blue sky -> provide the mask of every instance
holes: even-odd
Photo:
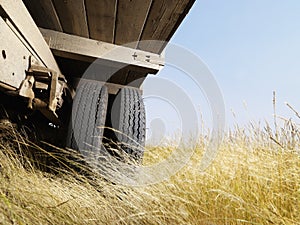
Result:
[[[294,117],[292,112],[285,106],[284,102],[288,102],[300,111],[300,0],[229,0],[225,1],[215,0],[197,0],[192,9],[177,31],[171,42],[182,46],[194,52],[206,63],[213,73],[222,91],[226,107],[227,126],[232,126],[234,121],[231,110],[235,112],[237,117],[236,121],[242,125],[249,121],[272,120],[272,92],[276,90],[278,114],[287,118]],[[201,104],[199,95],[193,92],[192,84],[187,81],[177,79],[175,73],[169,74],[163,71],[158,75],[171,79],[186,89],[196,105]],[[156,103],[156,111],[161,107]],[[149,121],[152,118],[150,114]]]

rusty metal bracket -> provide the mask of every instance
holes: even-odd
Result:
[[[35,97],[35,95],[33,90],[34,80],[35,82],[34,77],[29,75],[25,79],[21,84],[19,91],[19,95],[28,99],[28,108],[33,109],[33,107],[32,102]]]
[[[32,63],[27,73],[29,76],[34,78],[34,85],[31,86],[33,93],[37,89],[44,90],[48,92],[48,99],[40,99],[35,95],[32,100],[32,95],[30,99],[32,109],[38,110],[45,116],[53,122],[59,123],[58,114],[57,116],[56,111],[62,104],[62,97],[66,82],[65,80],[61,78],[57,72],[39,65]]]
[[[54,112],[55,112],[57,105],[57,96],[56,92],[57,92],[58,81],[58,77],[56,72],[54,72],[53,74],[52,72],[51,81],[50,88],[49,105],[49,109]]]

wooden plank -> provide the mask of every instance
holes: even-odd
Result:
[[[114,41],[114,37],[116,10],[116,4],[117,0],[86,0],[86,7],[90,37],[91,38],[96,40],[100,40],[106,42],[113,43]]]
[[[45,38],[48,42],[49,46],[53,51],[55,55],[62,57],[74,59],[84,61],[92,61],[99,58],[108,61],[126,64],[127,65],[133,65],[137,67],[147,68],[150,71],[157,71],[162,68],[164,63],[164,59],[160,55],[125,47],[81,37],[67,34],[60,32],[49,30],[44,29],[40,29]]]
[[[154,0],[145,26],[143,32],[141,36],[141,40],[156,40],[169,41],[169,40],[193,4],[195,0],[184,0],[180,1],[176,0]],[[150,44],[148,43],[146,44],[140,43],[139,48],[146,51],[150,51],[156,53],[160,53],[161,49],[162,51],[163,44],[154,43]]]
[[[125,44],[138,41],[144,26],[144,24],[147,18],[149,10],[152,4],[152,0],[119,0],[117,8],[116,30],[115,35],[115,44]],[[134,47],[136,46],[131,46]]]
[[[59,31],[63,31],[62,28],[61,24],[53,4],[51,0],[23,0],[24,3],[34,20],[39,27],[55,30]]]
[[[109,79],[107,79],[108,84],[109,83],[118,84],[124,85],[126,81],[127,75],[129,73],[128,66],[127,68],[126,66],[121,69],[117,71],[114,71],[114,73],[110,74]]]
[[[86,12],[84,0],[53,0],[54,5],[56,9],[58,15],[64,32],[84,37],[89,37],[89,32],[87,22]]]
[[[0,0],[0,4],[3,9],[13,23],[22,35],[27,42],[31,47],[37,54],[42,63],[47,67],[60,73],[60,71],[54,58],[48,46],[38,28],[21,0]]]
[[[137,87],[139,88],[142,84],[144,80],[145,79],[147,74],[144,73],[139,71],[129,71],[129,73],[127,77],[125,85],[134,86],[132,87]]]

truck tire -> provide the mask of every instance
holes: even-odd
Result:
[[[67,146],[73,149],[79,150],[80,153],[88,160],[97,158],[100,156],[102,147],[102,140],[106,118],[108,98],[108,92],[106,87],[96,82],[92,81],[81,81],[77,89],[75,98],[73,102],[72,113],[72,117],[70,121],[69,130],[67,140]]]
[[[140,90],[132,88],[122,88],[119,92],[117,96],[110,100],[109,107],[108,121],[107,125],[112,128],[107,131],[108,137],[111,141],[110,143],[114,143],[118,150],[121,151],[121,155],[126,152],[126,156],[131,160],[134,160],[134,162],[141,163],[143,158],[144,153],[145,139],[145,110],[143,101]]]

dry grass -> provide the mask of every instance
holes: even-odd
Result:
[[[298,126],[291,122],[287,122],[284,127],[275,133],[268,126],[265,130],[251,124],[247,130],[238,128],[233,132],[229,132],[222,145],[218,157],[205,173],[200,173],[198,166],[207,140],[202,140],[189,164],[181,171],[168,180],[158,184],[142,187],[126,187],[110,183],[96,177],[88,178],[69,168],[50,173],[37,169],[32,157],[20,152],[27,152],[34,149],[13,130],[10,124],[2,124],[0,128],[0,224],[203,224],[207,225],[228,224],[300,224],[300,150],[300,138]],[[165,147],[159,148],[150,148],[146,156],[147,163],[151,163],[169,153],[172,149]],[[61,157],[53,153],[52,157]],[[35,151],[43,151],[36,147]]]

